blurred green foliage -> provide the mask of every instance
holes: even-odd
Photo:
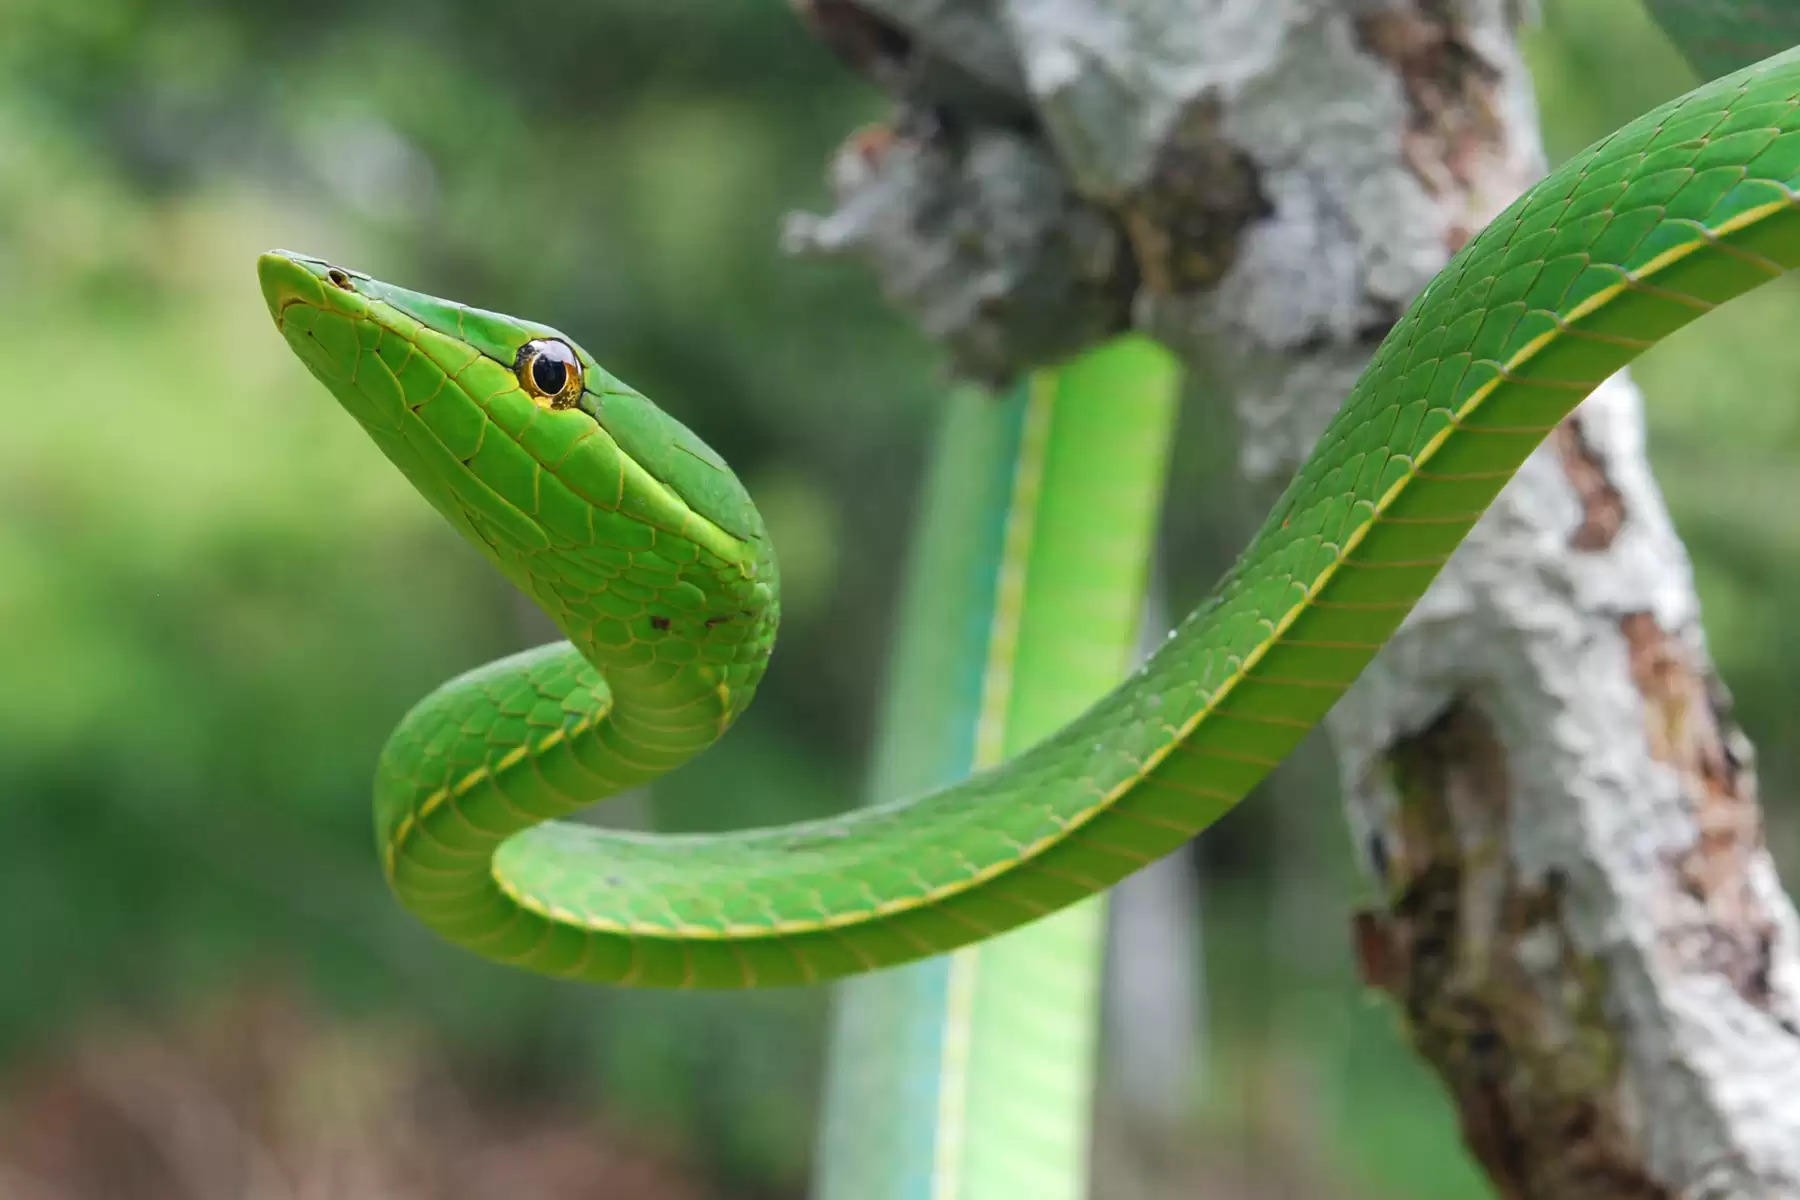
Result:
[[[912,495],[941,383],[939,359],[854,267],[784,260],[774,245],[783,210],[824,203],[821,164],[838,141],[881,106],[777,5],[641,0],[272,5],[196,0],[9,0],[0,24],[0,664],[0,1065],[75,1036],[93,1013],[177,1011],[247,978],[288,978],[344,1012],[407,1013],[498,1085],[563,1096],[684,1140],[722,1175],[796,1189],[806,1172],[823,995],[672,997],[589,991],[507,972],[435,943],[390,904],[372,858],[366,782],[379,742],[403,709],[442,678],[549,632],[407,487],[282,348],[255,291],[253,256],[273,244],[325,254],[392,280],[556,323],[694,427],[733,461],[763,504],[783,557],[788,619],[765,692],[738,731],[625,816],[674,829],[821,813],[856,796]],[[1219,830],[1208,922],[1217,1003],[1216,1122],[1245,1121],[1235,1100],[1262,1086],[1313,1098],[1314,1155],[1377,1195],[1477,1194],[1442,1099],[1353,981],[1340,917],[1356,890],[1337,822],[1316,802],[1300,826],[1252,803]],[[1785,283],[1654,354],[1644,367],[1655,460],[1695,556],[1713,646],[1761,749],[1777,847],[1793,866],[1794,824],[1781,805],[1800,768],[1790,699],[1800,660],[1783,599],[1800,593],[1800,506],[1792,505],[1800,371],[1800,292]],[[1628,0],[1554,0],[1533,46],[1553,146],[1560,154],[1686,85],[1689,75]],[[1209,506],[1180,536],[1210,546],[1236,536],[1229,478],[1189,490]],[[1319,904],[1296,919],[1272,884],[1299,856]],[[1204,410],[1189,422],[1181,461],[1224,464]]]
[[[490,1065],[543,1088],[630,1095],[630,1113],[679,1128],[733,1170],[795,1181],[805,1170],[820,994],[739,998],[602,995],[494,969],[422,937],[389,901],[372,861],[367,791],[372,756],[399,713],[440,679],[548,632],[382,461],[274,337],[250,273],[258,250],[286,244],[568,327],[718,444],[768,502],[790,587],[783,669],[730,745],[658,791],[652,820],[693,826],[818,812],[853,792],[898,545],[936,380],[923,346],[854,270],[783,262],[773,237],[783,207],[819,197],[822,156],[875,102],[778,8],[624,4],[274,6],[26,1],[0,15],[0,279],[0,363],[10,422],[0,452],[0,653],[10,683],[0,701],[0,963],[0,1061],[100,1008],[175,1006],[258,971],[291,975],[351,1008],[408,1007]],[[873,552],[840,564],[836,549],[852,536]]]

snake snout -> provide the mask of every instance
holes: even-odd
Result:
[[[287,309],[296,303],[316,305],[323,301],[322,281],[302,257],[283,250],[274,250],[258,256],[257,271],[259,285],[272,318],[281,327]]]
[[[365,420],[366,395],[355,386],[356,368],[360,354],[353,312],[346,312],[342,302],[334,302],[332,288],[353,292],[349,274],[318,259],[277,250],[259,256],[258,277],[263,296],[277,327],[294,352],[352,413]]]

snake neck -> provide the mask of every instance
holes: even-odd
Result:
[[[766,669],[779,621],[778,574],[768,538],[758,536],[745,557],[734,561],[713,555],[690,541],[618,512],[594,512],[595,537],[590,544],[541,550],[522,565],[529,591],[579,652],[606,679],[616,719],[635,717],[656,724],[709,727],[716,739],[748,705]]]

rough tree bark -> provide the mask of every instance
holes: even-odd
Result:
[[[1533,457],[1398,636],[1331,717],[1355,844],[1381,896],[1352,926],[1368,980],[1391,995],[1458,1106],[1468,1146],[1505,1197],[1800,1197],[1800,929],[1764,846],[1751,754],[1705,651],[1689,569],[1644,458],[1639,396],[1623,376],[1597,393]],[[868,258],[894,301],[942,341],[963,373],[996,380],[1131,325],[1151,330],[1232,388],[1244,433],[1241,463],[1252,480],[1286,477],[1400,310],[1461,243],[1544,168],[1529,83],[1515,38],[1522,0],[795,0],[822,38],[897,97],[894,121],[851,138],[833,165],[836,211],[791,222],[794,248]]]

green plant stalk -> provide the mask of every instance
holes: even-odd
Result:
[[[1042,372],[1001,399],[970,389],[952,395],[936,446],[908,577],[870,792],[877,800],[943,785],[1001,760],[1064,723],[1125,674],[1133,653],[1174,416],[1177,372],[1172,358],[1149,342],[1132,337]],[[1105,913],[1099,897],[1017,931],[941,958],[846,982],[839,991],[820,1141],[817,1200],[1073,1200],[1085,1194]]]

